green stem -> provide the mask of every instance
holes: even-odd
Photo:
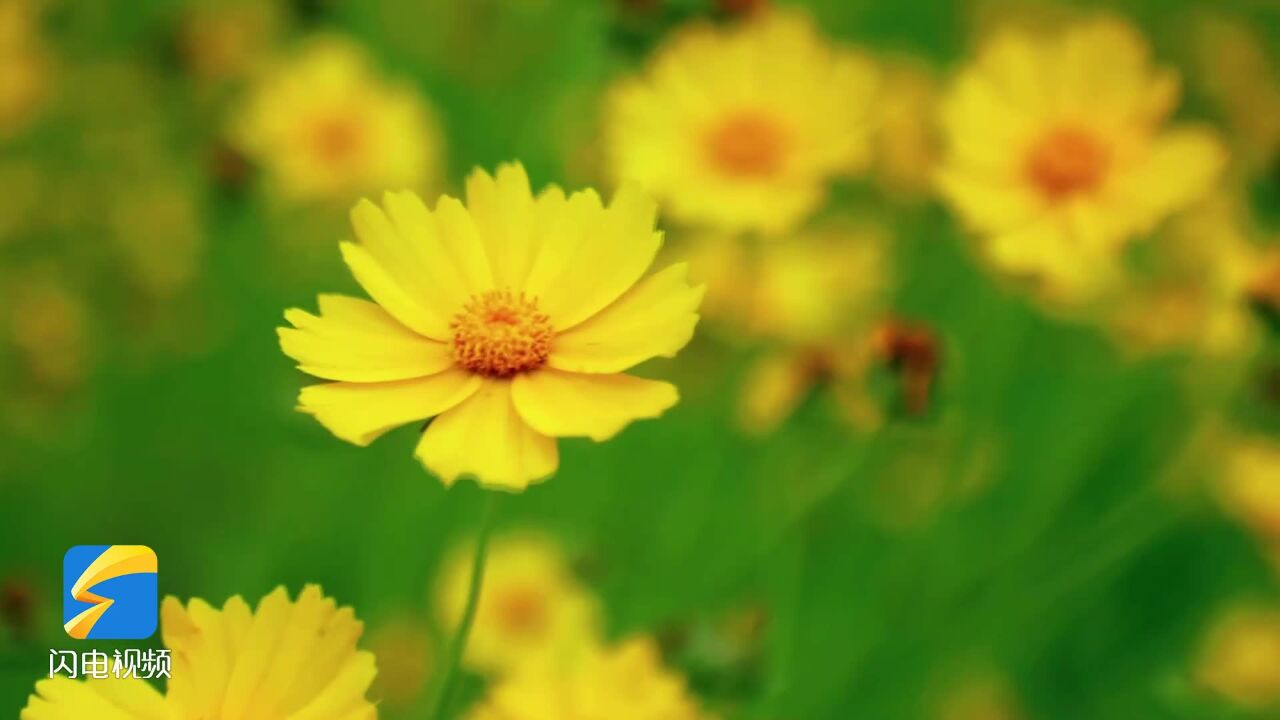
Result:
[[[462,618],[450,644],[441,682],[438,687],[431,717],[435,720],[443,720],[447,718],[459,669],[467,644],[476,613],[483,582],[490,538],[497,512],[499,493],[490,491],[487,496],[473,558],[468,594]]]

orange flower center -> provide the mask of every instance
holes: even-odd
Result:
[[[495,611],[499,622],[506,631],[515,635],[530,635],[541,631],[547,623],[547,608],[540,593],[530,588],[511,588],[502,594],[496,604]]]
[[[706,138],[706,147],[711,164],[723,174],[732,177],[745,179],[769,177],[782,171],[786,147],[786,138],[783,129],[775,119],[759,112],[744,112],[733,116],[713,128]]]
[[[352,116],[336,115],[331,117],[321,119],[312,125],[309,138],[315,154],[324,161],[330,163],[344,163],[358,155],[363,139],[363,134],[359,124]]]
[[[1065,127],[1049,133],[1034,145],[1027,160],[1026,170],[1030,180],[1046,197],[1055,200],[1096,189],[1102,181],[1109,162],[1108,150],[1093,133],[1077,128]]]
[[[495,290],[472,297],[451,322],[453,354],[456,362],[465,369],[489,377],[508,377],[541,367],[548,359],[553,332],[548,315],[539,312],[536,299],[502,290]]]

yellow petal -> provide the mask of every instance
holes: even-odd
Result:
[[[277,329],[284,353],[299,362],[299,370],[324,379],[355,382],[377,382],[408,379],[440,372],[453,364],[452,351],[447,344],[430,340],[406,328],[374,303],[353,298],[329,296],[321,298],[321,315],[317,316],[298,309],[287,310],[284,317],[295,327]],[[335,312],[326,312],[326,308],[340,308]]]
[[[672,357],[689,342],[698,319],[696,311],[705,293],[705,286],[690,287],[687,280],[688,264],[680,262],[646,278],[598,314],[555,338],[548,363],[553,368],[578,372],[601,373],[620,372],[653,357]]]
[[[304,387],[299,396],[299,410],[311,414],[337,437],[362,446],[395,427],[431,417],[450,409],[475,393],[481,383],[480,376],[455,368],[433,375],[416,379],[381,383],[333,383]]]
[[[599,442],[610,438],[634,420],[657,417],[678,402],[678,391],[669,383],[644,379],[622,374],[596,375],[545,369],[517,376],[512,383],[512,398],[521,417],[538,432],[555,437],[572,436],[587,436]]]
[[[635,185],[623,185],[608,208],[601,210],[598,197],[591,193],[576,193],[569,199],[558,240],[541,245],[525,288],[529,294],[538,298],[541,309],[548,314],[556,331],[564,331],[590,317],[615,300],[639,280],[651,264],[662,242],[661,234],[654,231],[657,204]]]
[[[765,434],[773,431],[791,415],[814,385],[814,378],[805,365],[804,359],[793,354],[778,354],[761,360],[750,369],[744,382],[739,404],[739,421],[744,429],[754,434]]]
[[[1155,140],[1144,163],[1117,178],[1113,193],[1121,206],[1128,206],[1137,216],[1133,232],[1147,232],[1171,213],[1188,205],[1205,196],[1221,173],[1226,161],[1226,152],[1216,134],[1203,128],[1178,128],[1163,134]]]
[[[340,247],[344,259],[356,280],[369,295],[375,301],[400,323],[420,334],[438,340],[447,340],[451,335],[449,328],[450,316],[424,306],[420,297],[403,288],[387,270],[362,246],[352,243],[342,243]]]
[[[169,716],[162,695],[147,682],[139,679],[115,679],[75,681],[64,677],[37,681],[34,694],[29,697],[28,704],[20,713],[20,720],[84,720],[89,717],[98,720],[166,720]]]
[[[416,252],[426,285],[424,291],[450,317],[474,294],[493,288],[492,273],[483,248],[478,244],[454,237],[446,232],[436,213],[431,213],[414,192],[385,193],[384,203],[388,215],[397,232]]]
[[[555,440],[533,430],[517,413],[511,397],[511,381],[489,380],[465,402],[436,418],[426,430],[417,448],[417,456],[427,469],[439,476],[446,485],[450,485],[463,475],[474,475],[482,486],[518,491],[554,472],[559,462]]]
[[[486,253],[494,272],[496,287],[515,290],[521,289],[527,277],[535,254],[532,229],[533,224],[534,200],[527,175],[519,162],[500,165],[494,178],[478,168],[468,177],[466,185],[467,208],[480,232]]]
[[[958,213],[971,228],[980,232],[1002,232],[1031,221],[1045,210],[1046,202],[1027,185],[1014,182],[998,182],[948,169],[939,172],[937,181],[940,192],[955,208]]]

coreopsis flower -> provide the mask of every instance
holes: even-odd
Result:
[[[1280,68],[1271,58],[1266,31],[1237,18],[1216,14],[1216,10],[1205,10],[1189,20],[1195,79],[1218,109],[1228,131],[1224,138],[1231,144],[1233,157],[1247,172],[1266,172],[1280,156]]]
[[[1251,439],[1238,443],[1229,453],[1226,468],[1218,483],[1219,495],[1225,509],[1263,540],[1280,543],[1280,446],[1260,439]]]
[[[498,684],[483,704],[471,712],[468,720],[703,720],[705,716],[687,690],[683,678],[663,666],[656,644],[648,638],[634,638],[608,650],[601,651],[574,669],[566,672],[527,672],[518,674]]]
[[[35,3],[28,0],[0,0],[0,67],[4,68],[3,76],[0,80],[0,140],[27,127],[49,93],[49,61],[39,32],[38,9]]]
[[[1252,606],[1236,608],[1223,614],[1210,628],[1195,667],[1195,675],[1202,686],[1236,704],[1248,708],[1263,708],[1280,703],[1280,611],[1272,607]]]
[[[407,709],[419,698],[432,674],[433,645],[431,636],[424,622],[406,613],[396,615],[378,625],[370,634],[368,646],[377,659],[378,674],[370,692],[381,705],[399,710]]]
[[[464,662],[476,671],[501,674],[528,667],[567,667],[577,663],[600,644],[599,609],[596,599],[573,575],[559,547],[547,538],[524,533],[495,539],[490,547],[484,580]],[[458,553],[443,568],[437,595],[437,605],[443,626],[455,627],[462,617],[468,593],[471,570],[471,553]]]
[[[653,357],[672,357],[691,339],[703,290],[689,286],[683,264],[645,276],[662,242],[654,228],[656,205],[636,187],[624,186],[607,206],[591,189],[568,195],[554,185],[535,198],[522,165],[502,165],[494,178],[479,169],[467,181],[466,204],[447,196],[430,210],[411,192],[385,194],[382,209],[366,199],[351,212],[359,243],[343,243],[342,253],[353,274],[375,302],[333,295],[320,296],[320,315],[290,309],[285,316],[294,327],[279,330],[283,349],[305,373],[334,382],[303,388],[298,405],[341,439],[364,446],[394,427],[434,417],[417,446],[418,459],[448,485],[468,474],[487,487],[518,490],[553,473],[559,464],[555,437],[577,436],[607,440],[635,419],[656,417],[678,401],[674,385],[624,374],[630,367]]]
[[[835,46],[821,36],[805,15],[780,11],[762,12],[729,28],[697,23],[681,32],[655,55],[644,74],[621,82],[608,101],[605,123],[607,159],[615,179],[638,182],[655,195],[675,220],[711,228],[779,232],[795,226],[822,203],[829,179],[863,171],[870,162],[869,138],[876,73],[871,63],[853,50]]]
[[[934,717],[938,720],[1019,720],[1025,716],[1009,683],[1001,674],[985,673],[966,678],[950,687],[939,699]]]
[[[292,200],[345,200],[382,187],[418,187],[436,180],[441,160],[440,137],[433,111],[410,85],[385,82],[376,74],[362,50],[355,43],[332,36],[314,39],[295,56],[266,72],[235,116],[229,138],[238,151],[262,166],[275,193]]]
[[[1117,259],[1128,243],[1149,232],[1173,212],[1206,195],[1224,164],[1224,152],[1215,134],[1201,127],[1164,125],[1178,103],[1178,75],[1152,66],[1146,41],[1130,26],[1115,19],[1099,19],[1075,25],[1053,36],[1010,30],[997,34],[960,74],[941,104],[941,120],[946,148],[938,179],[939,189],[963,221],[981,237],[985,254],[993,265],[1008,273],[1035,279],[1053,299],[1073,300],[1088,296],[1115,280]]]
[[[940,152],[940,142],[936,109],[939,92],[939,83],[935,73],[925,64],[910,59],[893,59],[883,63],[883,80],[876,105],[876,128],[874,138],[874,172],[879,183],[896,197],[911,199],[924,196],[932,190],[933,177]]]
[[[878,414],[861,388],[873,358],[872,330],[882,314],[891,278],[883,231],[877,227],[855,228],[832,227],[801,234],[786,242],[767,242],[748,249],[732,238],[706,237],[689,250],[695,274],[710,286],[709,309],[728,330],[762,344],[763,354],[751,367],[744,382],[739,411],[740,424],[751,433],[766,433],[776,429],[817,386],[832,389],[843,414],[858,427],[874,425]]]
[[[1263,249],[1251,239],[1241,201],[1224,194],[1216,194],[1195,207],[1172,218],[1157,235],[1142,262],[1126,269],[1126,279],[1112,301],[1106,304],[1107,320],[1127,346],[1141,350],[1161,350],[1183,346],[1215,358],[1247,352],[1257,339],[1255,319],[1251,316],[1249,300],[1256,300],[1260,270],[1266,266]]]
[[[174,598],[164,600],[161,615],[163,642],[172,652],[171,678],[164,695],[140,678],[79,681],[61,678],[40,681],[20,716],[21,720],[75,720],[98,717],[128,717],[137,720],[202,720],[227,717],[288,717],[321,720],[352,720],[376,718],[377,710],[364,696],[377,671],[372,654],[355,649],[363,628],[349,608],[339,608],[315,586],[307,586],[294,602],[281,587],[265,597],[254,611],[237,595],[219,610],[196,598],[185,606]]]

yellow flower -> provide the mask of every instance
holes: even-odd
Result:
[[[702,23],[689,27],[659,51],[642,77],[626,79],[613,93],[607,105],[606,144],[612,173],[618,180],[637,181],[654,193],[678,221],[718,228],[781,232],[801,222],[823,200],[828,179],[864,170],[870,159],[869,134],[875,72],[868,61],[848,49],[834,47],[818,34],[809,18],[796,12],[764,12],[727,30]]]
[[[1280,447],[1261,440],[1249,440],[1241,443],[1231,452],[1225,472],[1219,483],[1220,497],[1227,510],[1263,539],[1280,542]]]
[[[1248,350],[1255,339],[1256,323],[1248,304],[1263,262],[1263,250],[1250,239],[1240,201],[1225,194],[1214,194],[1206,201],[1170,220],[1166,228],[1157,235],[1141,268],[1127,272],[1132,282],[1123,284],[1120,295],[1107,305],[1113,326],[1129,344],[1145,350],[1159,350],[1183,345],[1212,356],[1227,356]]]
[[[1216,693],[1241,706],[1252,708],[1266,707],[1280,702],[1280,612],[1274,608],[1258,607],[1241,607],[1226,613],[1216,621],[1210,630],[1198,661],[1196,674],[1201,684]]]
[[[893,194],[908,198],[920,197],[930,192],[940,149],[939,134],[936,125],[936,109],[939,83],[929,67],[918,61],[906,59],[895,59],[884,63],[884,77],[876,106],[875,171],[879,182]]]
[[[777,428],[819,383],[829,383],[844,413],[858,427],[874,425],[878,414],[861,389],[872,359],[871,329],[882,318],[890,277],[884,230],[876,227],[856,228],[830,227],[799,235],[786,242],[767,242],[748,249],[734,238],[706,237],[694,244],[689,253],[695,275],[709,284],[711,303],[708,310],[733,330],[768,346],[764,356],[749,368],[739,407],[739,420],[744,429],[754,433],[768,433]]]
[[[410,614],[398,614],[380,624],[371,634],[368,646],[377,658],[378,675],[371,691],[381,705],[401,710],[409,708],[420,695],[431,675],[433,651],[431,638],[424,623]]]
[[[17,132],[28,125],[48,93],[48,61],[38,31],[38,9],[31,0],[0,0],[0,67],[4,67],[3,76],[0,80],[0,139]]]
[[[656,644],[648,638],[635,638],[609,650],[600,652],[571,672],[563,673],[529,672],[514,676],[494,687],[486,701],[469,715],[469,720],[700,720],[705,717],[688,693],[682,678],[663,667]]]
[[[197,599],[185,606],[171,597],[162,604],[163,643],[172,651],[172,673],[165,696],[141,679],[78,682],[64,678],[39,681],[20,720],[74,720],[128,717],[137,720],[199,720],[236,717],[245,720],[271,720],[282,717],[322,720],[357,720],[375,718],[378,712],[364,696],[376,672],[373,655],[355,650],[363,628],[349,608],[339,608],[315,586],[308,586],[294,602],[281,587],[264,598],[254,613],[240,597],[233,597],[220,611]]]
[[[597,601],[573,576],[557,546],[545,538],[531,535],[514,535],[495,540],[490,549],[476,617],[467,647],[465,663],[480,672],[501,673],[530,666],[563,667],[575,664],[600,643],[599,612]],[[455,627],[461,619],[467,598],[471,571],[471,553],[457,553],[444,567],[436,601],[444,627]]]
[[[375,188],[418,186],[434,181],[440,169],[440,141],[433,112],[411,86],[381,83],[359,46],[335,37],[315,39],[296,56],[265,74],[238,113],[231,129],[231,141],[246,155],[262,165],[274,189],[283,197],[299,200],[344,200]]]
[[[281,347],[309,374],[336,382],[303,388],[298,404],[338,437],[363,446],[394,427],[436,416],[419,441],[416,457],[448,485],[467,473],[486,486],[518,490],[553,473],[558,465],[556,437],[583,436],[605,441],[636,419],[656,417],[678,401],[673,385],[623,374],[630,367],[653,357],[672,357],[691,339],[703,290],[688,286],[685,265],[675,265],[645,277],[662,241],[654,228],[656,206],[635,187],[623,187],[607,207],[591,189],[567,195],[554,185],[534,198],[521,165],[501,166],[495,178],[478,169],[467,181],[467,203],[445,196],[431,211],[412,193],[386,193],[382,209],[366,199],[351,214],[360,243],[343,243],[344,260],[374,302],[332,295],[320,296],[320,316],[294,309],[285,314],[295,328],[280,328]]]
[[[1178,102],[1179,86],[1176,74],[1152,67],[1146,42],[1133,28],[1116,20],[1100,19],[1073,26],[1055,37],[1009,30],[995,36],[955,81],[940,109],[946,152],[938,178],[940,190],[964,221],[983,238],[989,261],[1006,272],[1039,279],[1048,295],[1068,300],[1086,296],[1114,280],[1114,265],[1126,243],[1152,230],[1162,219],[1206,194],[1224,163],[1224,153],[1216,136],[1203,128],[1162,126]]]

